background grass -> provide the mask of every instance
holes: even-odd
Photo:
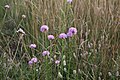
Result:
[[[73,0],[72,4],[67,3],[67,0],[0,0],[0,79],[3,80],[103,80],[101,79],[108,80],[119,80],[120,78],[119,71],[120,73],[120,0]],[[68,28],[72,27],[72,26],[77,28],[78,32],[77,35],[73,36],[72,38],[68,38],[64,40],[58,38],[58,35],[63,32],[67,32]],[[40,27],[44,24],[49,25],[49,32],[45,33],[40,32]],[[32,66],[28,66],[28,61],[33,57],[38,57],[38,62]],[[20,39],[21,35],[15,32],[20,28],[21,28],[25,31],[26,35]],[[42,57],[42,53],[45,49],[50,51],[50,57]],[[50,42],[47,38],[47,34],[53,34],[56,39]],[[30,49],[29,46],[31,43],[35,43],[38,47],[35,49]],[[57,65],[53,62],[58,59],[61,61],[59,65]],[[10,9],[5,9],[4,7],[7,3],[10,7]],[[26,18],[22,18],[22,14],[26,14]],[[59,71],[63,77],[62,78],[58,75]],[[62,64],[66,61],[66,65]],[[53,59],[53,61],[50,60]]]

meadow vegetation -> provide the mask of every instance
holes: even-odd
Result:
[[[120,0],[72,0],[72,2],[67,2],[67,0],[0,0],[0,80],[119,80],[120,78],[120,20]]]

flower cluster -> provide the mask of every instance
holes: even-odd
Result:
[[[61,39],[66,39],[68,37],[72,37],[72,36],[77,34],[77,29],[73,27],[71,27],[71,29],[70,27],[68,31],[66,35],[66,33],[60,33],[58,37]],[[50,28],[46,25],[42,25],[40,28],[40,31],[43,32],[47,32],[49,29]],[[33,58],[27,63],[31,65],[32,64],[37,62],[37,58]],[[43,51],[42,54],[42,56],[49,56],[50,54],[50,52],[46,50],[47,51]],[[48,40],[52,40],[56,38],[52,35],[49,35],[47,36]],[[33,49],[36,48],[36,44],[31,44],[30,43],[29,48]],[[20,32],[25,34],[25,33],[21,28],[16,32]],[[60,60],[55,60],[55,64],[57,64],[57,66],[60,62]],[[64,62],[63,60],[64,64],[65,66],[66,64],[65,60]]]
[[[67,33],[68,34],[62,33],[60,33],[59,36],[60,39],[66,39],[68,37],[72,37],[72,36],[77,34],[77,29],[73,27],[71,27],[71,29],[70,27]],[[48,31],[49,27],[46,25],[42,25],[40,28],[41,33],[42,32],[44,32]],[[52,40],[56,38],[52,35],[48,35],[48,40]]]

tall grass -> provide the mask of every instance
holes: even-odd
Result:
[[[120,73],[120,0],[75,0],[71,3],[67,3],[67,0],[1,0],[0,5],[0,79],[5,80],[103,80],[101,79],[108,80],[119,80],[120,78],[119,71]],[[78,31],[77,35],[70,38],[64,39],[58,39],[59,34],[64,32],[67,33],[67,30],[71,27],[76,27]],[[40,26],[44,25],[44,24],[49,26],[49,31],[45,33],[40,32]],[[33,57],[37,57],[38,62],[30,66],[27,62]],[[43,57],[42,52],[46,50],[50,51],[50,57]],[[23,36],[15,31],[21,28],[27,33]],[[51,41],[48,40],[46,36],[52,33],[55,37],[55,39]],[[38,47],[34,49],[29,49],[29,45],[33,43]],[[60,65],[55,64],[55,60],[60,60]],[[9,9],[5,9],[4,7],[7,3],[10,7]],[[22,18],[23,13],[27,18]]]

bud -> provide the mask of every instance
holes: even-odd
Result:
[[[38,72],[38,69],[36,69],[36,72]]]
[[[66,65],[66,61],[64,59],[63,64],[65,67]]]
[[[54,59],[56,59],[56,57],[58,56],[54,55]]]
[[[64,68],[64,71],[67,72],[67,70],[68,69]]]
[[[98,80],[102,80],[101,77],[98,77]]]
[[[73,70],[73,74],[76,74],[76,70]]]
[[[108,75],[111,76],[112,76],[111,72],[108,72]]]
[[[73,53],[74,58],[77,59],[76,55],[77,54]]]
[[[65,54],[64,56],[63,54],[63,61],[66,57]]]
[[[59,72],[58,71],[58,76],[59,78],[63,78],[62,74]]]
[[[116,74],[116,76],[119,76],[119,71],[117,71]]]

